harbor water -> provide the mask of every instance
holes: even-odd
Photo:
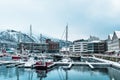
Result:
[[[6,68],[6,66],[5,65],[1,65],[0,68],[0,80],[120,80],[119,73],[120,75],[120,71],[110,67],[109,68],[97,69],[91,70],[93,69],[91,69],[87,66],[74,66],[69,70],[65,70],[61,67],[57,67],[51,70],[39,70],[31,69],[19,68],[15,67],[11,68]]]

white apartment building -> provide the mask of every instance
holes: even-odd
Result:
[[[116,53],[120,52],[120,31],[115,31],[112,36],[111,34],[109,35],[108,36],[107,44],[108,46],[108,52],[110,52],[115,51]]]
[[[75,52],[74,48],[74,44],[71,44],[69,47],[69,51],[73,53],[74,52]]]
[[[70,48],[70,52],[77,53],[87,53],[88,51],[87,52],[87,47],[88,41],[86,40],[78,40],[74,41],[72,45],[71,44],[69,50]]]

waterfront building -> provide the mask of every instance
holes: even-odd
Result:
[[[101,40],[97,37],[93,36],[89,36],[91,37],[88,39],[88,46],[87,44],[88,53],[105,53],[106,50],[107,52],[107,44],[105,40]]]
[[[59,51],[59,42],[50,41],[52,40],[50,39],[46,39],[46,43],[48,44],[48,53],[58,53]]]
[[[109,34],[108,37],[107,42],[107,46],[108,50],[107,53],[114,53],[114,51],[112,47],[113,46],[112,39],[113,35],[111,34]]]
[[[72,54],[73,53],[75,52],[74,48],[74,44],[70,44],[72,45],[69,45],[69,50]]]
[[[34,42],[24,43],[22,42],[18,44],[18,51],[19,49],[21,54],[23,51],[27,51],[31,53],[33,52],[34,53],[39,53],[48,52],[48,44],[46,43],[34,43],[36,42],[32,43]]]
[[[70,52],[75,53],[87,53],[87,47],[88,41],[83,39],[79,40],[77,40],[73,42],[73,44],[69,46],[70,50]]]
[[[103,52],[107,51],[107,45],[106,41],[100,40],[98,39],[100,38],[93,36],[89,36],[91,37],[87,39],[89,40],[79,39],[81,40],[75,40],[72,45],[69,46],[69,49],[71,53],[105,53]]]
[[[111,52],[119,53],[120,51],[120,31],[114,31],[113,35],[109,34],[111,35],[108,35],[107,43],[108,47],[108,50],[109,54]]]
[[[16,48],[17,46],[17,44],[13,42],[2,40],[0,40],[0,49],[5,48],[5,49],[8,48]]]
[[[98,40],[100,41],[92,41],[88,43],[87,48],[88,49],[88,53],[103,53],[107,50],[106,47],[106,41],[102,41]]]

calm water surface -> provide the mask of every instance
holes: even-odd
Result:
[[[68,70],[65,70],[60,67],[58,67],[54,69],[49,71],[45,71],[37,70],[37,71],[34,69],[28,69],[13,67],[15,68],[7,68],[4,65],[0,66],[0,80],[115,80],[114,77],[110,77],[109,73],[111,72],[107,70],[109,69],[99,69],[91,70],[89,67],[85,66],[73,66],[72,69]]]
[[[6,66],[4,65],[0,65],[0,80],[120,80],[120,70],[118,70],[114,68],[108,67],[110,68],[104,69],[96,69],[92,70],[87,66],[74,66],[69,70],[65,70],[61,67],[57,67],[52,70],[46,71],[37,70],[33,69],[27,69],[14,67],[12,68],[6,68]],[[0,58],[0,60],[11,60],[11,57],[2,57],[4,58]],[[92,61],[94,61],[93,59]]]

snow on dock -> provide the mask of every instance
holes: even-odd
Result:
[[[94,57],[91,57],[94,59],[99,61],[101,62],[52,62],[54,63],[50,65],[49,64],[48,69],[52,68],[57,65],[59,66],[63,66],[64,69],[69,69],[73,66],[71,65],[80,65],[78,66],[82,65],[86,65],[90,67],[92,69],[93,69],[100,66],[102,67],[105,66],[103,67],[111,66],[115,67],[120,68],[120,64],[116,62],[111,61],[98,58]],[[27,61],[21,61],[23,60],[19,61],[0,61],[0,65],[6,65],[6,67],[15,67],[15,66],[23,68],[33,68],[33,65],[37,62],[32,58],[31,58]]]
[[[67,63],[70,65],[66,66],[63,66],[63,69],[70,69],[72,66],[72,62]]]
[[[48,70],[49,69],[55,66],[55,63],[52,63],[52,64],[48,66]]]
[[[94,68],[88,61],[86,61],[86,65],[87,63],[91,69],[95,69]]]
[[[15,66],[15,64],[9,64],[5,66],[8,68],[16,67]]]
[[[102,63],[100,62],[96,63],[90,62],[92,63],[88,62],[92,65],[105,65],[110,66],[110,63]],[[72,62],[72,65],[89,65],[85,62]],[[68,63],[58,62],[54,62],[56,66],[57,65],[62,65],[60,66],[64,65],[68,65]]]
[[[115,67],[120,68],[120,64],[119,63],[108,60],[98,58],[94,57],[92,58],[103,62],[107,64],[107,63],[110,64],[112,64],[110,65]]]
[[[31,58],[27,61],[20,60],[16,61],[0,61],[0,65],[7,65],[5,66],[10,68],[11,67],[17,67],[15,66],[19,67],[23,68],[21,67],[26,68],[32,68],[33,64],[35,64],[35,60],[32,58]]]

